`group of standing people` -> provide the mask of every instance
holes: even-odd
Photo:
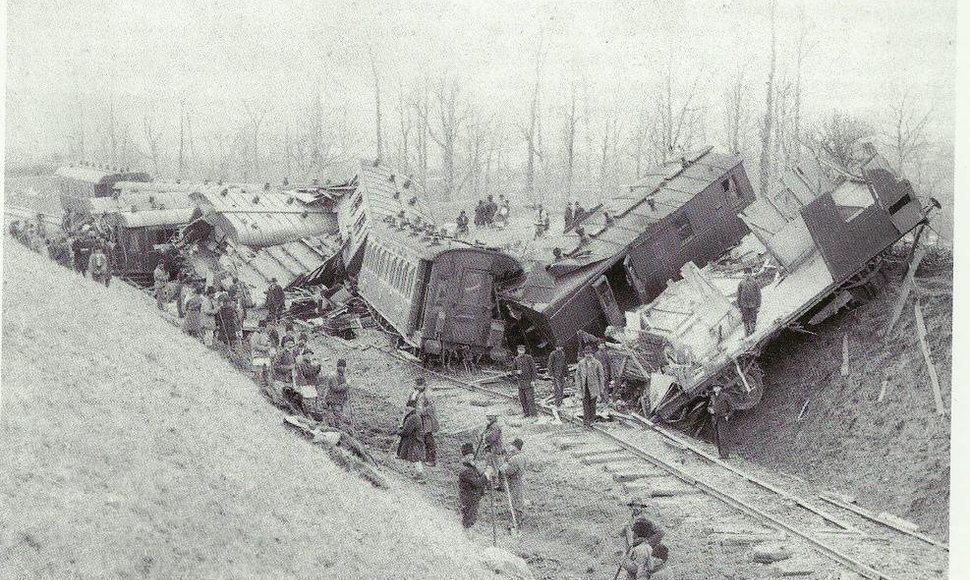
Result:
[[[399,443],[397,449],[397,457],[414,465],[419,481],[423,483],[425,479],[424,466],[434,467],[437,462],[437,448],[435,436],[440,427],[434,401],[428,390],[426,380],[422,377],[417,377],[415,381],[413,388],[405,404],[405,411],[398,431]]]
[[[616,382],[613,372],[611,356],[605,342],[588,342],[581,348],[583,355],[577,362],[574,377],[577,396],[581,398],[583,405],[584,426],[590,427],[595,420],[596,406],[599,401],[608,404]],[[517,381],[520,406],[525,417],[537,417],[535,391],[538,373],[534,357],[526,352],[525,345],[518,345],[518,353],[513,362],[512,374]],[[547,372],[553,387],[553,403],[556,408],[561,407],[565,394],[564,392],[568,368],[563,347],[559,344],[549,355],[547,361]]]
[[[112,268],[108,254],[112,243],[99,236],[90,224],[84,224],[72,229],[66,234],[51,231],[44,222],[42,216],[38,215],[35,222],[18,220],[11,223],[9,231],[17,240],[32,250],[39,253],[46,252],[49,258],[62,266],[73,270],[84,276],[89,276],[93,281],[109,286],[112,276]]]
[[[582,207],[578,201],[575,201],[571,204],[567,203],[564,212],[564,227],[563,232],[567,231],[579,223],[585,216],[586,210]]]
[[[514,439],[508,447],[504,445],[501,427],[496,413],[489,413],[486,417],[486,425],[481,434],[477,448],[471,443],[465,443],[461,445],[462,465],[458,476],[459,504],[463,527],[468,530],[477,522],[481,499],[488,493],[492,493],[490,506],[494,523],[495,492],[505,492],[505,501],[508,505],[512,528],[521,528],[525,517],[524,484],[524,477],[526,470],[526,462],[522,450],[525,443],[519,438]]]
[[[191,336],[198,338],[208,347],[217,346],[217,342],[230,348],[237,348],[241,346],[243,338],[243,323],[246,317],[248,305],[245,299],[247,292],[239,287],[244,283],[235,279],[225,280],[215,285],[206,286],[201,281],[190,285],[183,279],[177,278],[175,284],[170,286],[169,280],[170,275],[160,262],[154,271],[156,304],[159,309],[164,309],[168,293],[172,294],[178,308],[179,315],[183,317],[183,330]]]
[[[476,228],[487,227],[491,228],[496,227],[503,227],[507,226],[511,214],[511,210],[509,200],[501,193],[497,202],[494,200],[492,195],[488,195],[485,200],[479,200],[478,204],[475,208],[474,224]],[[465,222],[467,230],[467,216],[465,216]],[[459,230],[462,228],[459,220]]]

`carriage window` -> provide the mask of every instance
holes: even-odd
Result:
[[[689,218],[685,215],[681,215],[674,219],[673,225],[682,243],[686,243],[694,237],[694,233]]]

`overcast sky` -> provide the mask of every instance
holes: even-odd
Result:
[[[121,104],[167,110],[184,97],[213,125],[242,118],[241,99],[261,98],[275,102],[278,124],[296,104],[308,101],[316,78],[323,78],[326,102],[345,109],[371,132],[374,96],[367,50],[372,46],[384,77],[385,103],[392,107],[397,86],[423,71],[460,76],[481,106],[524,116],[540,36],[545,41],[547,56],[543,87],[546,114],[561,107],[570,78],[584,74],[599,105],[624,108],[635,107],[669,64],[684,88],[701,73],[702,102],[717,108],[727,79],[742,68],[760,105],[768,61],[768,0],[677,0],[621,2],[532,2],[516,0],[481,2],[333,2],[324,0],[281,2],[71,0],[8,0],[6,103],[7,148],[34,151],[62,147],[79,91],[90,108],[113,90]],[[795,39],[804,22],[812,49],[804,66],[804,107],[808,115],[836,108],[873,115],[886,108],[893,93],[911,88],[922,105],[934,107],[934,133],[951,139],[954,101],[955,2],[949,1],[829,0],[781,1],[778,6],[780,60],[790,70]]]

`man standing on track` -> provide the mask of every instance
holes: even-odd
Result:
[[[582,397],[583,405],[583,418],[584,426],[591,427],[595,419],[597,399],[600,395],[603,389],[604,370],[601,364],[594,356],[594,350],[592,346],[587,346],[583,357],[577,363],[575,374],[575,381],[577,392]]]
[[[519,400],[525,417],[533,417],[537,416],[537,412],[535,398],[535,386],[537,375],[535,360],[531,355],[526,354],[524,345],[518,345],[518,355],[514,360],[514,365],[513,369],[518,381]]]
[[[564,351],[561,345],[557,345],[555,349],[550,354],[547,361],[547,371],[553,383],[553,390],[554,406],[561,407],[564,396],[564,386],[566,366]]]
[[[597,349],[594,355],[603,368],[603,389],[601,395],[602,400],[605,405],[609,403],[613,380],[612,375],[612,369],[611,358],[608,350],[605,341],[601,341],[598,345]]]

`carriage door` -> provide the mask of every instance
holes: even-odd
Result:
[[[623,259],[623,264],[629,284],[634,288],[641,303],[645,303],[648,299],[646,286],[635,268],[630,256],[628,255]]]
[[[449,328],[450,332],[445,333],[445,339],[456,343],[484,346],[487,342],[491,319],[491,299],[492,275],[490,271],[478,269],[464,268],[461,272]]]
[[[602,310],[606,318],[609,325],[621,327],[625,325],[625,318],[617,303],[612,289],[606,277],[601,275],[598,280],[594,283],[594,288]]]

